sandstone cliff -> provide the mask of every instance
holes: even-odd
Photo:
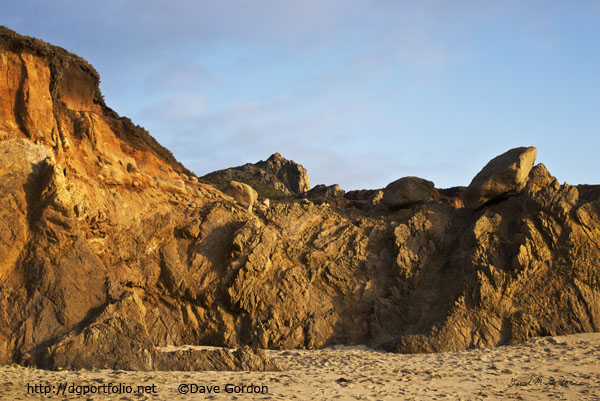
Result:
[[[600,330],[600,192],[597,187],[560,185],[542,165],[510,164],[484,169],[467,191],[474,200],[479,183],[503,190],[485,192],[468,208],[462,207],[462,190],[435,190],[398,208],[380,202],[385,192],[352,193],[362,203],[368,195],[371,207],[340,209],[324,204],[279,202],[254,214],[212,185],[201,183],[143,130],[107,108],[98,89],[98,75],[87,62],[63,50],[2,28],[0,37],[0,107],[0,363],[14,362],[52,368],[102,367],[128,369],[274,368],[262,353],[245,348],[232,356],[180,354],[166,359],[158,347],[183,344],[270,348],[314,348],[336,343],[363,343],[399,352],[447,351],[520,342],[528,337]],[[519,181],[512,186],[499,185],[495,172],[517,166]]]

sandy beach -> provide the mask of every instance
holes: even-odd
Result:
[[[600,400],[600,333],[536,338],[519,345],[451,353],[406,355],[378,352],[361,346],[353,347],[340,346],[316,351],[267,351],[282,368],[282,372],[132,372],[105,370],[47,371],[11,365],[0,368],[0,399],[9,401],[66,399],[71,400],[305,400],[542,400]]]

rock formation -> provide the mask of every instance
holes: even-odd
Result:
[[[400,208],[409,206],[429,200],[431,198],[434,191],[434,183],[424,179],[416,177],[403,177],[389,184],[384,190],[382,202],[389,207],[394,208]]]
[[[310,184],[306,169],[301,165],[282,157],[278,152],[269,157],[266,161],[261,161],[255,164],[256,166],[277,177],[291,193],[296,194],[304,193],[310,189]]]
[[[247,207],[250,212],[252,212],[252,208],[258,197],[257,192],[253,188],[246,184],[235,181],[231,181],[225,188],[223,192],[229,195],[239,202],[244,206]]]
[[[312,198],[329,198],[342,197],[345,195],[345,191],[341,189],[338,184],[327,186],[323,184],[319,184],[314,187],[306,193],[307,197]]]
[[[211,172],[200,179],[213,184],[222,190],[232,181],[236,181],[244,183],[257,190],[258,194],[261,198],[288,198],[302,194],[310,189],[309,180],[306,170],[303,166],[287,159],[283,158],[278,152],[269,157],[266,161],[260,161],[255,164],[248,163],[242,166]]]
[[[440,190],[400,208],[379,207],[384,191],[355,192],[347,200],[371,205],[364,210],[294,202],[275,202],[256,215],[210,184],[200,182],[145,132],[107,107],[98,89],[98,75],[88,63],[66,51],[0,28],[0,46],[0,114],[0,363],[20,363],[49,368],[192,369],[211,367],[268,369],[275,368],[263,353],[246,348],[314,348],[339,343],[361,343],[399,352],[447,351],[520,342],[529,337],[600,330],[600,190],[595,186],[560,185],[541,163],[528,169],[531,160],[491,162],[468,189],[478,196],[470,208],[462,208],[463,189]],[[165,358],[163,347],[187,344],[236,348],[238,353],[182,351]],[[288,180],[271,172],[289,192],[306,190],[308,183],[291,188]],[[273,156],[273,170],[287,165]]]
[[[536,147],[522,147],[510,150],[492,159],[474,178],[465,192],[466,206],[472,208],[476,208],[487,202],[498,198],[504,196],[517,193],[522,190],[527,181],[529,173],[534,164],[537,153]]]

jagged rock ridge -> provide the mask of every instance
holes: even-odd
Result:
[[[260,161],[254,164],[248,163],[242,166],[220,170],[213,172],[201,177],[202,180],[212,183],[222,190],[232,181],[237,181],[245,183],[256,189],[260,197],[265,198],[289,198],[290,196],[302,194],[306,192],[310,189],[309,179],[306,169],[301,165],[293,161],[287,160],[278,153],[274,153],[265,161]]]
[[[525,180],[479,205],[462,208],[463,189],[438,190],[400,207],[387,208],[381,201],[385,191],[353,193],[348,199],[372,199],[373,209],[338,209],[325,204],[281,202],[253,213],[211,185],[199,182],[143,132],[105,106],[97,89],[97,75],[87,63],[57,48],[2,28],[0,32],[0,65],[7,78],[0,81],[0,328],[0,363],[15,362],[50,368],[206,369],[199,356],[180,354],[170,366],[158,347],[183,344],[267,348],[313,348],[338,343],[363,343],[399,352],[447,351],[514,343],[535,336],[600,330],[600,192],[597,187],[560,185],[541,164],[526,167]],[[244,349],[226,361],[219,355],[212,367],[274,369],[261,352]]]

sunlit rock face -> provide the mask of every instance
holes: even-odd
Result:
[[[492,159],[474,178],[465,191],[466,207],[475,208],[479,207],[485,203],[503,197],[516,194],[523,189],[527,182],[530,171],[534,164],[537,153],[536,147],[522,147],[512,149]]]
[[[157,347],[186,344],[270,348],[315,348],[338,343],[364,343],[400,352],[446,351],[519,342],[532,336],[600,330],[600,191],[594,186],[560,185],[542,165],[533,166],[530,148],[518,152],[525,155],[509,189],[490,199],[490,191],[467,189],[480,195],[474,207],[463,207],[466,189],[437,190],[425,182],[417,201],[390,208],[380,204],[385,191],[334,191],[336,196],[369,207],[335,206],[291,199],[244,205],[208,183],[201,182],[145,131],[106,107],[98,88],[98,75],[87,62],[61,49],[0,28],[0,186],[0,363],[14,362],[52,368],[187,369],[275,369],[264,353],[242,348],[237,354],[202,354],[211,361],[199,363],[200,355],[177,354],[177,363],[168,361]],[[260,169],[271,169],[290,192],[307,192],[306,172],[273,156]]]

